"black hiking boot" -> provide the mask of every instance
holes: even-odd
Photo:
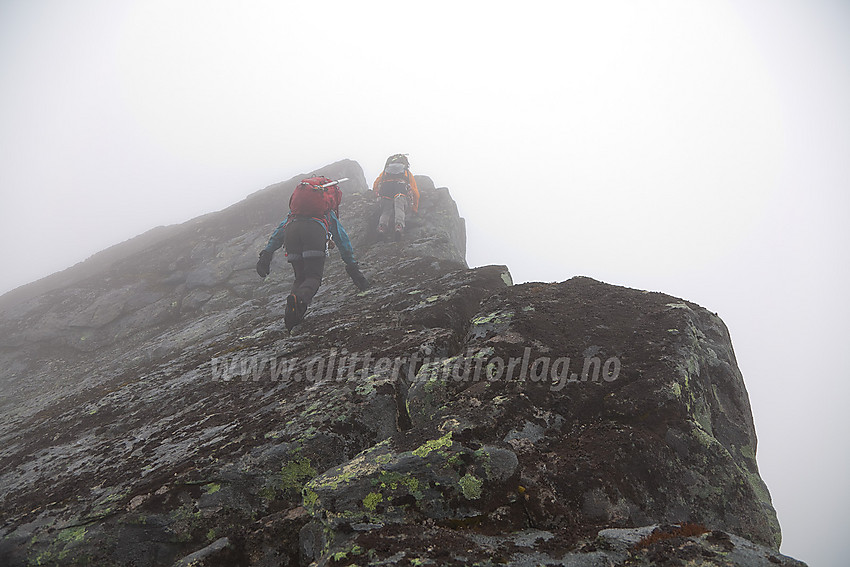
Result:
[[[307,304],[301,299],[292,294],[287,296],[286,307],[284,315],[285,328],[290,331],[302,321],[307,311]]]
[[[303,321],[307,311],[307,303],[300,298],[296,298],[296,303],[295,307],[296,319],[295,325],[296,325]]]

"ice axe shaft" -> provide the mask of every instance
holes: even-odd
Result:
[[[341,179],[333,181],[330,182],[322,185],[319,185],[318,188],[326,188],[331,186],[336,185],[342,182],[347,181],[350,179],[348,178],[341,178]]]

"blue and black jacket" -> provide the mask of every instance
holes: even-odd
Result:
[[[288,224],[297,218],[301,219],[306,218],[321,224],[331,235],[339,251],[343,261],[348,265],[357,265],[354,255],[354,251],[349,238],[344,228],[338,218],[335,212],[331,209],[323,218],[309,217],[297,217],[290,212],[287,217],[275,230],[272,234],[265,249],[268,253],[273,253],[284,245],[284,237],[287,224]]]

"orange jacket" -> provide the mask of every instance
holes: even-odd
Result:
[[[419,197],[420,197],[414,175],[408,170],[405,173],[406,179],[410,186],[411,207],[413,212],[418,212]],[[381,180],[383,179],[384,173],[382,172],[373,184],[373,191],[376,196],[380,196],[379,189]]]

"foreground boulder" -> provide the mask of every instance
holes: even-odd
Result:
[[[754,457],[756,441],[747,398],[725,327],[717,316],[697,306],[668,296],[608,285],[586,278],[576,278],[560,284],[515,285],[486,299],[470,321],[465,337],[452,356],[422,365],[407,392],[408,415],[413,426],[308,482],[303,499],[316,525],[302,534],[309,550],[333,551],[359,531],[370,533],[408,525],[509,532],[532,528],[552,532],[562,544],[591,536],[605,527],[690,522],[727,530],[776,549],[781,535],[766,487],[759,477]]]
[[[420,176],[421,205],[404,242],[381,242],[374,231],[376,208],[358,164],[346,160],[317,172],[330,177],[349,177],[340,215],[373,288],[358,293],[335,254],[328,261],[325,279],[303,324],[287,334],[281,321],[292,270],[276,256],[270,277],[261,281],[253,270],[257,253],[283,215],[296,179],[272,186],[223,211],[128,241],[66,272],[0,297],[0,385],[3,389],[0,429],[0,564],[196,565],[419,564],[535,562],[574,564],[604,552],[612,564],[649,560],[656,552],[682,559],[688,554],[746,557],[796,564],[777,553],[781,532],[755,460],[756,440],[747,396],[726,328],[716,315],[683,300],[576,277],[563,283],[513,285],[506,266],[468,267],[465,261],[465,229],[449,191]],[[661,535],[637,547],[654,529]]]

